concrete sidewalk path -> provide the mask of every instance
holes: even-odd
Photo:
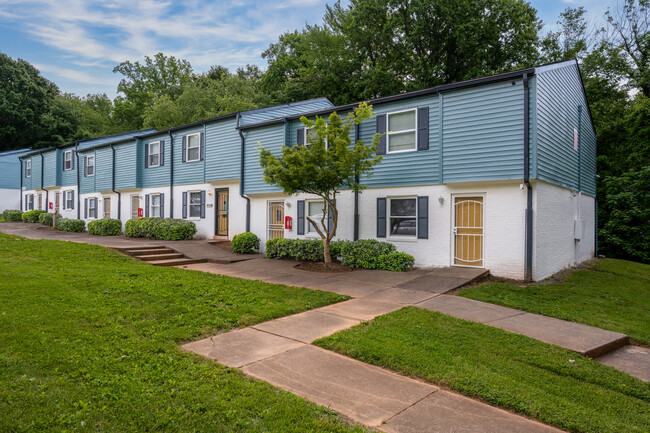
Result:
[[[183,349],[207,357],[227,366],[241,369],[245,374],[270,383],[277,387],[334,410],[356,422],[388,432],[401,433],[436,433],[461,431],[515,433],[513,432],[551,433],[559,430],[526,418],[442,389],[433,385],[374,366],[310,345],[312,341],[400,308],[410,299],[440,296],[432,293],[400,289],[389,289],[381,292],[377,299],[358,298],[225,333],[183,345]],[[398,295],[400,290],[407,295]]]

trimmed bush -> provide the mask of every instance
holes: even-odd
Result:
[[[122,224],[120,220],[116,219],[101,219],[90,221],[87,225],[89,234],[93,235],[108,236],[115,236],[121,233]]]
[[[79,219],[75,219],[57,218],[56,220],[56,224],[55,228],[59,230],[71,232],[83,232],[85,229],[85,222]]]
[[[22,221],[26,223],[38,223],[40,215],[47,212],[41,210],[36,209],[34,210],[28,211],[23,213],[22,216]]]
[[[394,271],[407,271],[413,268],[414,262],[413,256],[397,251],[393,244],[374,240],[359,240],[357,241],[336,241],[331,243],[331,256],[336,259],[340,258],[342,264],[351,268],[380,269]],[[323,261],[323,245],[321,240],[293,239],[273,239],[266,242],[266,254],[268,258],[292,259],[300,261]]]
[[[154,217],[145,217],[128,220],[125,225],[125,235],[128,237],[142,237],[161,240],[185,240],[192,239],[197,230],[196,226],[193,222],[180,219],[166,219]]]
[[[52,227],[54,214],[52,213],[44,213],[39,216],[39,220],[40,224],[47,226]],[[61,218],[61,214],[56,214],[57,219]]]
[[[4,221],[11,222],[18,222],[22,221],[22,215],[23,211],[18,210],[7,209],[3,211],[3,217]]]
[[[245,232],[237,235],[233,237],[232,244],[232,250],[237,253],[246,254],[253,254],[259,252],[259,247],[260,241],[258,237],[253,233],[249,232]]]

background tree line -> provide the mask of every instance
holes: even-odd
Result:
[[[525,0],[351,0],[346,7],[337,2],[327,8],[322,25],[306,25],[303,29],[285,33],[261,55],[269,62],[266,71],[250,64],[233,72],[216,64],[205,73],[196,73],[188,61],[159,53],[136,62],[124,61],[112,70],[122,75],[114,101],[104,94],[80,96],[63,93],[28,63],[0,54],[0,150],[25,147],[40,148],[77,140],[150,127],[162,129],[236,111],[324,96],[336,104],[344,104],[555,61],[578,58],[598,137],[598,181],[600,253],[650,263],[650,28],[650,0],[622,0],[606,12],[602,28],[587,20],[585,8],[567,8],[559,17],[557,31],[545,31],[535,9]]]

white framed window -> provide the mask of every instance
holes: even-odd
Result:
[[[196,133],[192,134],[186,136],[186,162],[200,161],[200,133]]]
[[[188,192],[188,198],[189,218],[201,218],[201,191],[196,191],[194,192]]]
[[[161,195],[159,194],[151,194],[150,197],[150,216],[153,217],[161,217]]]
[[[417,197],[401,197],[399,198],[389,198],[389,235],[392,236],[416,237],[417,233]]]
[[[32,162],[31,160],[27,160],[25,163],[25,177],[29,178],[30,176],[31,178],[31,172]]]
[[[61,204],[61,196],[60,192],[56,192],[55,195],[55,211],[58,212],[60,208]]]
[[[32,194],[28,195],[27,196],[27,201],[26,206],[27,210],[34,210],[34,195]]]
[[[97,202],[98,202],[97,198],[89,198],[88,201],[88,218],[91,218],[96,219],[97,217]]]
[[[72,169],[72,150],[69,150],[64,152],[64,171],[68,171]]]
[[[148,156],[147,167],[156,167],[160,166],[160,159],[161,145],[160,141],[155,141],[147,144],[148,148]]]
[[[64,191],[64,209],[74,209],[74,195],[73,191]]]
[[[304,137],[304,141],[305,145],[309,147],[311,143],[307,140],[311,137],[316,138],[316,140],[318,135],[315,128],[304,128],[304,132],[305,136]],[[328,149],[329,145],[327,138],[325,138],[325,149]]]
[[[131,198],[131,219],[134,219],[139,217],[138,212],[140,204],[140,196],[138,195],[132,195]]]
[[[104,197],[103,198],[103,218],[108,219],[112,218],[111,217],[111,198],[107,196],[106,196]]]
[[[95,160],[95,159],[94,155],[90,155],[86,157],[86,176],[94,176]]]
[[[318,223],[320,222],[323,215],[324,201],[312,200],[306,201],[307,207],[307,215],[313,220]],[[307,220],[307,233],[317,233],[316,229],[312,223]],[[327,225],[327,213],[325,213],[325,222]]]
[[[416,151],[417,110],[415,109],[408,110],[390,113],[387,114],[387,153],[398,153],[403,152]]]

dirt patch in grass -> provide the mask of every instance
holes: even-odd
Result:
[[[337,262],[334,262],[326,266],[323,262],[303,262],[293,267],[300,270],[315,272],[337,273],[354,271],[355,269],[344,266]]]

